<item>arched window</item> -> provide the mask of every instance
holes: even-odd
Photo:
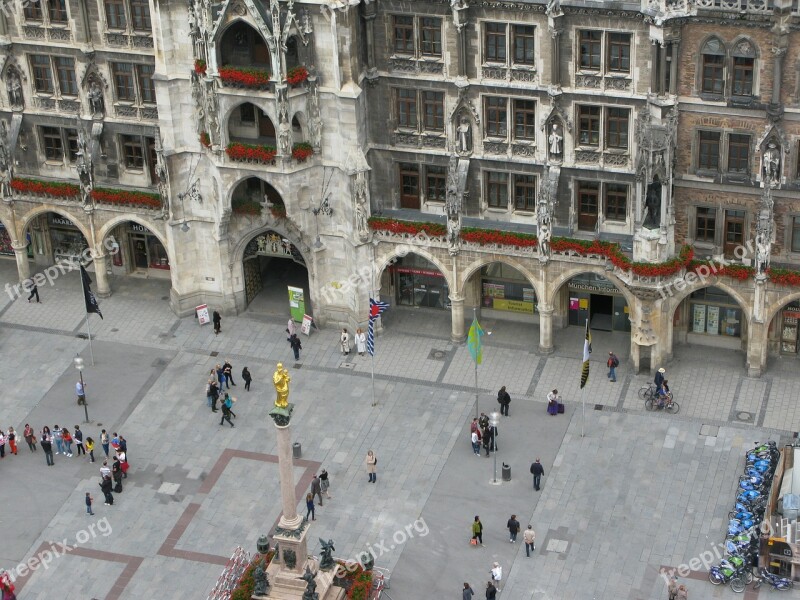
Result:
[[[732,54],[733,60],[732,71],[732,96],[740,96],[749,97],[753,95],[756,51],[754,45],[748,40],[745,39],[738,42],[733,48]]]
[[[721,96],[724,94],[724,68],[725,50],[724,46],[720,40],[716,38],[712,38],[704,44],[702,51],[702,75],[701,89],[702,93]]]
[[[293,35],[288,38],[286,44],[286,66],[287,70],[300,65],[298,44],[297,37]]]

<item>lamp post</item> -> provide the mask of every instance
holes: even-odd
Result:
[[[494,457],[494,471],[493,484],[497,483],[496,473],[497,469],[497,463],[496,440],[497,426],[499,422],[499,416],[500,416],[498,412],[492,412],[489,416],[489,423],[492,428],[491,447]]]
[[[327,216],[332,216],[333,210],[329,202],[329,196],[325,196],[318,207],[311,207],[311,211],[315,217],[316,239],[314,243],[314,248],[319,248],[322,246],[319,232],[318,215],[321,213]]]
[[[75,368],[79,371],[80,379],[81,391],[83,392],[83,396],[78,396],[78,401],[83,404],[85,413],[85,423],[89,423],[88,409],[88,405],[86,401],[86,396],[85,387],[82,375],[82,372],[84,368],[84,360],[79,356],[74,357],[74,364]]]

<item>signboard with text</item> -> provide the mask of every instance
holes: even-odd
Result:
[[[196,307],[196,313],[199,325],[204,325],[210,322],[210,317],[207,305],[203,304]]]
[[[304,293],[303,289],[290,286],[288,286],[288,291],[290,307],[290,311],[292,318],[295,322],[302,322],[304,318],[305,312]]]

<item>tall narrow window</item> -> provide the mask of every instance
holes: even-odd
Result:
[[[532,211],[536,209],[537,202],[536,195],[536,177],[532,175],[514,174],[514,205],[517,210],[523,210]]]
[[[399,166],[400,170],[401,198],[401,208],[420,209],[419,180],[419,170],[417,165],[402,163]]]
[[[605,215],[607,220],[621,221],[625,221],[627,217],[627,200],[628,186],[621,184],[607,183],[605,186]]]
[[[23,13],[26,20],[31,21],[42,21],[42,12],[41,5],[40,1],[32,2],[31,1],[23,3]]]
[[[42,127],[41,130],[42,139],[44,150],[46,160],[55,161],[62,161],[64,157],[64,148],[60,129],[53,127]]]
[[[394,46],[394,52],[404,54],[414,54],[414,28],[413,17],[409,16],[393,16]]]
[[[484,44],[485,58],[487,62],[506,63],[507,56],[506,51],[506,34],[507,26],[503,23],[485,23],[485,40]]]
[[[420,20],[421,46],[421,52],[423,56],[437,57],[441,57],[442,53],[442,22],[440,18],[430,17],[422,17]]]
[[[702,76],[701,89],[703,93],[717,95],[722,95],[724,92],[724,59],[725,51],[719,39],[713,38],[704,45],[702,52]]]
[[[51,23],[66,24],[68,19],[67,14],[66,0],[47,0],[48,12],[49,19]],[[45,0],[38,0],[43,1]]]
[[[148,32],[152,30],[150,11],[149,2],[146,0],[130,0],[131,17],[132,19],[133,29],[137,31],[146,31]]]
[[[409,128],[417,128],[417,122],[416,90],[404,89],[398,89],[396,92],[396,106],[398,122],[398,127]]]
[[[444,94],[440,92],[424,91],[422,95],[424,122],[424,128],[429,131],[444,131]]]
[[[731,134],[729,137],[728,152],[728,171],[735,173],[748,173],[749,169],[749,159],[750,135]]]
[[[75,163],[77,161],[79,149],[78,144],[78,135],[77,130],[73,129],[66,129],[65,131],[67,142],[67,148],[68,158],[71,163]]]
[[[112,63],[112,69],[117,100],[126,101],[134,101],[136,98],[135,93],[134,82],[133,65],[126,63]]]
[[[123,153],[125,167],[128,169],[141,170],[144,166],[144,151],[141,138],[138,136],[122,135],[121,142]]]
[[[596,229],[598,218],[599,196],[599,184],[595,182],[579,182],[578,187],[578,229],[586,231],[592,231]]]
[[[156,99],[155,90],[153,81],[154,67],[151,65],[138,65],[137,69],[139,89],[142,103],[155,103]]]
[[[536,102],[532,100],[513,99],[514,128],[514,139],[523,140],[534,140],[536,131]]]
[[[485,189],[487,203],[489,207],[500,208],[508,208],[508,174],[500,172],[488,172],[486,175],[486,191]]]
[[[507,134],[507,98],[499,97],[486,97],[484,100],[486,128],[486,136],[506,138]]]
[[[699,131],[699,138],[698,168],[704,170],[717,171],[719,167],[719,156],[720,136],[719,132]]]
[[[512,25],[513,37],[513,63],[519,65],[535,65],[535,27],[526,25]]]
[[[610,33],[608,36],[607,68],[609,72],[630,73],[631,34],[625,33]]]
[[[599,146],[600,126],[600,107],[596,106],[578,106],[579,126],[579,144],[585,146]]]
[[[734,96],[753,96],[753,91],[754,58],[749,57],[743,57],[735,56],[733,59],[733,87],[732,92]]]
[[[716,209],[708,207],[697,207],[696,212],[696,224],[695,239],[698,241],[714,243],[715,239],[716,219]]]
[[[61,95],[78,96],[78,91],[74,65],[74,59],[66,57],[57,57],[54,59],[57,72],[60,91]]]
[[[610,148],[623,149],[628,148],[628,132],[629,112],[627,109],[615,108],[608,108],[606,126],[606,147]]]
[[[109,29],[126,29],[127,23],[124,2],[123,0],[105,0],[105,5],[106,23]]]
[[[430,165],[426,167],[426,195],[428,201],[444,202],[446,198],[446,181],[447,171],[446,167],[440,166]]]
[[[41,55],[31,55],[30,60],[33,73],[35,91],[42,93],[54,93],[54,86],[52,73],[52,69],[49,56]]]
[[[580,46],[580,68],[586,70],[600,70],[601,66],[601,57],[602,31],[592,30],[583,30],[579,32]]]

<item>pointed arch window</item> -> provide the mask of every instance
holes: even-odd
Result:
[[[707,94],[721,96],[724,94],[724,71],[725,49],[721,41],[716,38],[712,38],[705,43],[702,50],[702,78],[701,87],[702,93]]]
[[[754,84],[755,62],[756,55],[754,45],[747,40],[742,40],[734,46],[732,53],[732,95],[749,97],[753,95]]]

